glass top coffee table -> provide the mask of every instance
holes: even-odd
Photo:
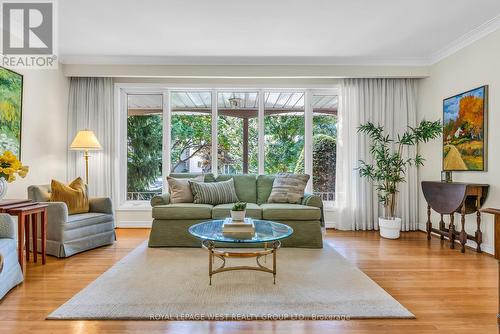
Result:
[[[254,219],[255,233],[252,237],[244,238],[237,238],[229,236],[223,234],[223,226],[224,220],[215,220],[204,222],[194,225],[189,228],[189,233],[197,238],[201,239],[202,247],[208,250],[209,256],[209,283],[211,286],[212,276],[218,273],[235,270],[254,270],[266,272],[273,274],[274,284],[276,281],[276,254],[281,245],[281,240],[286,238],[293,234],[293,229],[287,225],[270,221]],[[243,244],[254,244],[259,243],[263,244],[263,249],[259,248],[252,250],[245,249],[240,251],[236,250],[216,249],[216,243]],[[226,258],[248,258],[255,257],[257,266],[226,266]],[[271,269],[260,262],[261,258],[271,254],[273,257],[273,265]],[[223,263],[217,268],[213,268],[215,258],[219,258]],[[272,243],[272,247],[268,247],[268,243]]]

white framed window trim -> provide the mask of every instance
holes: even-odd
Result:
[[[163,190],[167,189],[166,177],[171,169],[171,110],[171,93],[178,91],[210,91],[212,110],[211,119],[212,143],[211,148],[213,157],[217,157],[218,139],[217,117],[218,113],[218,93],[225,92],[251,91],[258,93],[258,174],[264,174],[265,148],[264,124],[265,112],[265,93],[271,92],[304,92],[304,144],[305,148],[304,169],[306,174],[312,175],[313,169],[313,115],[312,98],[316,95],[338,95],[338,87],[318,88],[284,88],[248,87],[243,88],[202,86],[196,87],[173,87],[155,84],[133,84],[115,83],[115,116],[119,123],[119,130],[116,135],[118,146],[116,152],[119,152],[117,159],[117,167],[115,180],[120,180],[115,183],[115,190],[118,195],[115,205],[120,210],[139,210],[150,206],[149,202],[143,201],[128,201],[126,196],[127,192],[127,123],[128,109],[127,96],[135,94],[162,95],[163,99],[163,113],[162,168]],[[218,174],[218,159],[212,157],[211,166],[213,175]],[[325,210],[335,211],[335,202],[325,202]],[[312,177],[306,188],[306,192],[312,192]]]

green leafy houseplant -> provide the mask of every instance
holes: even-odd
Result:
[[[244,222],[246,213],[246,209],[247,203],[245,202],[238,202],[234,204],[230,213],[231,213],[231,217],[233,222]]]
[[[245,211],[246,209],[247,203],[245,202],[238,202],[234,204],[232,208],[232,211]]]
[[[369,180],[374,183],[378,194],[378,200],[384,207],[384,214],[385,218],[394,219],[395,217],[397,204],[396,199],[399,184],[406,181],[405,178],[408,167],[413,166],[423,166],[424,159],[421,155],[417,154],[413,157],[403,158],[403,148],[414,146],[422,142],[427,142],[440,136],[442,132],[442,127],[440,119],[433,122],[424,120],[415,128],[410,127],[402,134],[398,134],[395,139],[384,133],[384,127],[380,125],[375,125],[369,122],[358,127],[358,132],[368,135],[371,141],[370,148],[370,153],[373,158],[373,163],[371,164],[361,160],[358,169],[361,177],[365,177]]]

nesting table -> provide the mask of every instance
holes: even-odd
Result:
[[[10,215],[18,217],[18,259],[22,270],[24,270],[24,256],[23,251],[25,250],[26,261],[29,261],[30,245],[30,223],[31,225],[31,237],[34,263],[38,261],[38,245],[37,240],[38,230],[38,215],[40,214],[41,219],[40,223],[41,247],[42,264],[46,264],[46,241],[47,237],[46,232],[48,204],[42,204],[28,200],[4,200],[0,202],[0,213],[6,213]]]

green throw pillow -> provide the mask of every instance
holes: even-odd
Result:
[[[234,185],[234,179],[229,180],[220,182],[204,183],[200,183],[193,181],[189,181],[193,195],[194,199],[193,203],[200,204],[209,204],[214,205],[239,202],[237,197]]]

